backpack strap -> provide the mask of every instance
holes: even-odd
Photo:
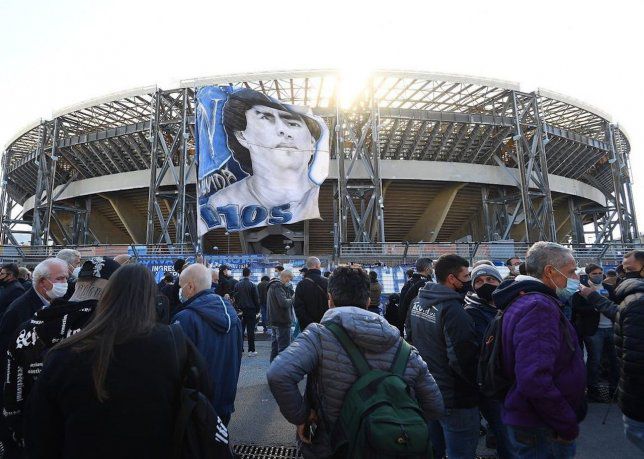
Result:
[[[183,384],[185,377],[187,361],[187,346],[184,333],[179,323],[172,323],[169,327],[174,347],[174,351],[175,361],[178,372],[180,383]]]
[[[314,284],[317,288],[323,295],[326,298],[327,293],[324,290],[321,286],[312,279],[307,277],[304,277],[303,280],[308,281]]]
[[[399,376],[402,378],[404,375],[410,355],[411,351],[411,347],[404,339],[400,339],[400,344],[396,353],[396,356],[390,370],[390,372]]]
[[[329,329],[340,343],[349,356],[353,365],[357,370],[360,376],[362,376],[369,372],[371,368],[369,364],[361,352],[346,333],[344,329],[340,325],[333,323],[323,325],[328,329]]]

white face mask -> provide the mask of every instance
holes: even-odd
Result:
[[[79,272],[80,274],[81,267],[79,266],[73,270],[72,275],[74,278],[78,278]]]
[[[68,286],[67,282],[63,282],[65,283],[53,283],[51,289],[46,291],[47,296],[51,299],[55,299],[63,297],[67,292]]]

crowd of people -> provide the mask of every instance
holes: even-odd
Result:
[[[284,418],[294,425],[297,442],[304,457],[424,457],[475,458],[483,418],[488,428],[486,443],[501,458],[574,458],[580,422],[585,418],[588,401],[605,401],[600,380],[605,373],[609,399],[615,398],[622,410],[626,437],[644,453],[644,251],[629,252],[614,272],[592,263],[580,270],[570,250],[556,243],[538,242],[529,249],[524,260],[512,258],[505,263],[510,274],[504,277],[491,261],[481,260],[472,265],[457,255],[418,259],[402,290],[380,305],[383,287],[376,274],[354,264],[323,273],[320,259],[310,256],[294,289],[294,272],[279,266],[255,285],[248,267],[237,281],[226,264],[214,269],[200,261],[190,264],[180,258],[158,284],[148,269],[127,256],[81,258],[81,253],[69,248],[29,269],[8,263],[0,271],[0,356],[0,369],[6,377],[1,389],[0,439],[5,458],[175,457],[182,388],[188,385],[204,397],[201,403],[216,415],[215,437],[228,439],[226,428],[234,415],[236,394],[243,354],[256,359],[255,333],[260,325],[270,338],[271,348],[267,382]],[[176,332],[185,344],[185,357],[178,349]]]

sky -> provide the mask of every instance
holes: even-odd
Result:
[[[158,84],[162,88],[174,88],[179,80],[228,73],[337,68],[353,75],[369,69],[399,69],[461,74],[514,81],[526,92],[545,87],[604,110],[626,131],[630,139],[636,209],[640,228],[644,228],[644,132],[639,126],[644,105],[643,73],[644,61],[644,0],[486,1],[377,1],[328,0],[321,2],[294,0],[216,2],[140,0],[89,1],[1,0],[0,5],[0,147],[5,145],[20,128],[40,118],[50,118],[53,110],[117,91]]]

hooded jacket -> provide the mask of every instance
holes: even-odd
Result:
[[[268,383],[284,417],[291,423],[297,425],[305,422],[311,408],[316,408],[320,422],[312,445],[302,445],[305,452],[312,457],[326,457],[331,451],[332,440],[329,436],[339,416],[345,395],[357,379],[358,374],[342,346],[324,325],[334,323],[342,326],[373,368],[389,370],[394,360],[401,341],[399,331],[379,315],[357,307],[334,307],[325,313],[320,324],[312,323],[302,332],[290,346],[279,354],[267,372]],[[413,347],[403,377],[413,391],[427,419],[437,419],[445,413],[441,394],[425,363]],[[308,373],[311,384],[307,384],[307,398],[302,397],[297,385]]]
[[[480,343],[477,339],[473,320],[463,309],[463,295],[443,285],[429,282],[418,292],[418,297],[411,305],[411,328],[415,346],[424,360],[439,386],[447,408],[471,408],[478,405],[478,397],[476,383],[476,372]]]
[[[188,337],[194,344],[205,361],[212,384],[212,396],[210,400],[215,410],[220,417],[228,416],[233,412],[241,361],[243,345],[243,337],[241,323],[232,305],[208,288],[191,297],[174,316],[171,322],[179,323]]]
[[[25,402],[41,372],[46,353],[57,343],[81,330],[90,319],[97,305],[97,300],[90,300],[78,302],[72,302],[62,299],[58,299],[53,301],[49,307],[37,311],[31,319],[21,325],[16,333],[7,351],[7,366],[6,379],[4,387],[4,413],[6,421],[13,433],[14,439],[21,443],[23,438],[23,411]]]
[[[274,279],[269,282],[267,297],[267,305],[269,325],[277,327],[290,327],[292,322],[292,314],[293,298],[292,289],[283,284],[279,279]]]
[[[311,322],[319,323],[328,308],[328,301],[327,292],[328,280],[321,275],[321,271],[317,269],[308,269],[303,278],[297,285],[294,296],[293,305],[301,330],[304,330]]]
[[[579,432],[578,424],[585,415],[584,393],[586,385],[586,370],[574,327],[563,315],[562,306],[554,291],[537,279],[520,275],[515,282],[504,281],[493,295],[496,306],[504,311],[502,327],[502,363],[506,376],[515,382],[505,397],[502,413],[503,422],[508,425],[527,428],[542,427],[550,428],[564,440],[574,440]]]
[[[473,321],[478,343],[482,344],[486,331],[490,323],[496,316],[498,312],[498,309],[490,304],[484,299],[480,298],[475,292],[468,292],[465,297],[465,311],[469,314]]]
[[[644,422],[644,278],[627,278],[620,283],[615,290],[614,295],[615,303],[596,292],[591,293],[586,301],[608,317],[615,321],[614,329],[615,335],[615,345],[621,368],[617,394],[619,407],[626,416],[640,422]]]

